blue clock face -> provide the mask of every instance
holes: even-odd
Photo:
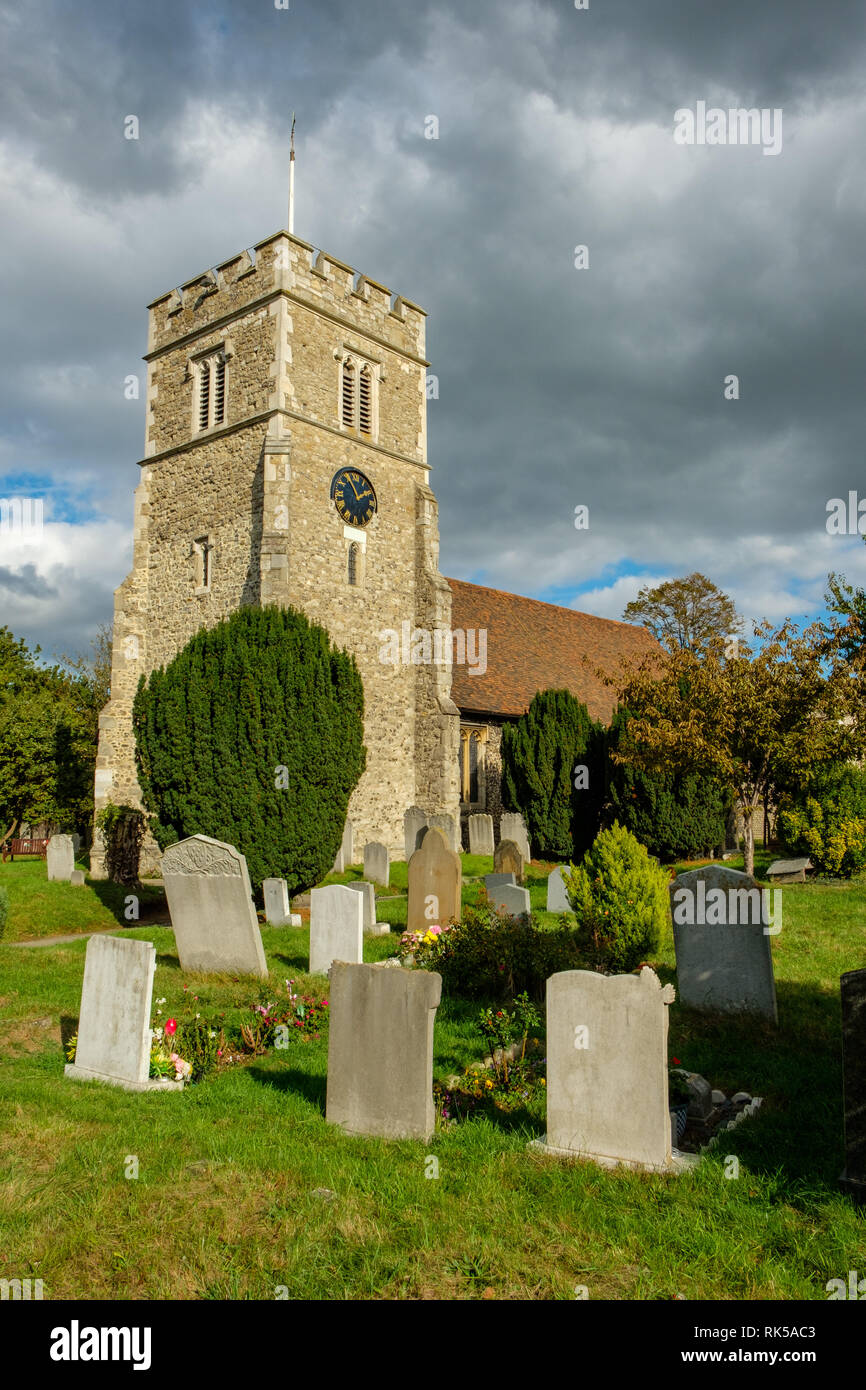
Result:
[[[377,509],[377,499],[372,485],[364,474],[354,469],[344,468],[336,473],[331,483],[330,496],[334,500],[337,512],[343,521],[351,525],[362,527],[368,523]]]

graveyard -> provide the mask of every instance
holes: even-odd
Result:
[[[327,876],[299,911],[301,926],[250,924],[251,955],[225,971],[191,969],[186,937],[169,872],[141,888],[143,923],[124,920],[124,895],[102,881],[47,883],[45,863],[18,861],[0,866],[0,883],[10,898],[10,928],[0,945],[3,1186],[0,1249],[18,1272],[41,1278],[51,1299],[705,1299],[825,1299],[827,1281],[866,1261],[861,1211],[839,1187],[843,1150],[840,976],[862,965],[863,880],[786,884],[784,930],[768,938],[779,1023],[758,1008],[732,1016],[682,1005],[672,922],[645,972],[596,981],[657,998],[671,1057],[729,1095],[746,1089],[762,1107],[681,1172],[644,1171],[555,1154],[569,1128],[550,1117],[543,1080],[527,1084],[526,1097],[489,1097],[478,1018],[483,1000],[440,989],[436,972],[397,966],[412,911],[407,892],[416,869],[393,857],[370,895],[348,889],[366,881],[364,855]],[[140,954],[147,987],[127,1011],[168,1035],[171,1023],[225,1043],[219,1063],[191,1085],[172,1081],[156,1095],[74,1077],[94,1062],[87,1027],[86,959],[104,956],[117,937],[124,951]],[[603,1056],[583,1104],[617,1135],[640,1127]],[[461,913],[483,906],[494,855],[460,854]],[[554,932],[560,914],[546,911],[550,862],[517,863],[539,929]],[[538,1003],[536,1075],[578,1055],[545,1031],[543,998]],[[338,935],[316,960],[309,921],[320,903]],[[478,1103],[454,1107],[455,1081],[475,1076]],[[262,1021],[292,1020],[284,1047],[274,1046]],[[665,1035],[656,1032],[633,1065],[650,1069]],[[455,853],[436,829],[436,875]],[[207,864],[242,882],[210,841]],[[772,857],[757,849],[754,874],[763,884]],[[188,867],[203,854],[180,849]],[[660,1155],[669,1137],[655,1129]],[[605,1045],[616,1051],[616,1027]]]

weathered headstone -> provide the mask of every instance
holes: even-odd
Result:
[[[680,875],[669,884],[680,1003],[686,1007],[706,1012],[731,1013],[754,1013],[776,1022],[777,1012],[770,937],[781,927],[769,905],[780,897],[780,890],[762,891],[751,876],[717,865],[709,865]]]
[[[354,843],[353,826],[351,820],[347,819],[344,826],[342,840],[331,873],[343,873],[354,861]]]
[[[494,894],[505,885],[517,886],[517,880],[514,873],[487,874],[484,880],[485,888],[489,898],[492,900]]]
[[[491,903],[497,910],[514,918],[531,912],[529,889],[515,885],[504,884],[495,887],[488,894]]]
[[[424,833],[428,826],[428,818],[427,813],[417,806],[412,805],[404,814],[404,841],[405,859],[407,863],[416,849],[420,848]]]
[[[811,870],[813,866],[810,859],[807,857],[788,860],[778,860],[771,864],[767,871],[767,879],[774,884],[801,883],[806,882],[806,871]]]
[[[263,891],[266,922],[271,926],[282,926],[290,924],[292,915],[287,881],[281,878],[268,878],[263,880]]]
[[[475,855],[492,856],[495,851],[493,820],[492,816],[488,814],[473,814],[468,817],[469,853]]]
[[[524,859],[527,864],[531,859],[531,854],[527,828],[522,813],[503,812],[500,819],[500,841],[514,841],[519,847]]]
[[[866,1202],[866,968],[842,974],[840,981],[842,1016],[844,1123],[846,1166],[840,1180],[843,1190],[859,1201]]]
[[[376,911],[375,888],[373,884],[363,881],[355,881],[345,886],[361,894],[363,905],[363,930],[365,934],[385,935],[391,931],[387,923],[378,924],[376,920]]]
[[[71,835],[57,834],[49,838],[46,852],[47,874],[48,881],[64,881],[69,882],[75,867],[73,842]]]
[[[85,873],[81,870],[73,870],[70,876],[70,884],[74,886],[85,886]]]
[[[81,847],[81,836],[76,832],[71,835],[71,838],[73,846],[73,850],[75,857],[79,854]]]
[[[546,911],[560,913],[573,911],[568,899],[563,876],[563,866],[557,866],[550,874],[547,881]]]
[[[383,843],[370,842],[364,847],[364,879],[388,887],[390,880],[390,864],[389,851]]]
[[[673,986],[663,986],[649,967],[637,974],[606,977],[592,971],[568,971],[554,974],[547,981],[547,1140],[529,1146],[543,1152],[591,1159],[606,1167],[623,1165],[650,1171],[674,1171],[685,1165],[682,1156],[672,1154],[667,1074],[668,1005],[674,1000]]]
[[[523,880],[524,868],[526,861],[517,843],[510,840],[501,840],[495,851],[494,858],[494,870],[495,874],[508,873],[514,873],[517,884],[522,884]]]
[[[196,835],[168,847],[163,855],[162,870],[167,900],[182,971],[257,975],[264,978],[268,972],[253,900],[245,857],[234,847],[206,836]]]
[[[446,813],[436,813],[429,816],[429,827],[440,829],[444,834],[451,849],[459,854],[461,848],[459,834],[454,817]]]
[[[408,890],[407,931],[423,932],[433,924],[444,925],[461,919],[461,890],[462,882],[460,857],[450,848],[445,835],[440,829],[432,827],[426,831],[422,845],[411,857],[408,868]]]
[[[335,962],[331,972],[329,991],[329,1030],[326,1120],[351,1133],[397,1139],[429,1139],[434,1132],[435,1114],[432,1091],[433,1032],[435,1015],[441,996],[441,978],[437,973]]]
[[[334,960],[359,964],[363,959],[363,917],[364,907],[362,895],[342,884],[311,889],[310,900],[310,974],[327,974]]]
[[[81,1080],[101,1080],[133,1091],[182,1089],[183,1082],[149,1079],[152,1036],[150,1026],[152,989],[156,958],[154,944],[98,934],[87,943],[75,1061],[65,1066],[65,1076]]]

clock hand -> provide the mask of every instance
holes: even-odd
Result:
[[[360,500],[357,491],[354,486],[350,477],[347,476],[347,480],[352,488],[353,492],[355,495],[357,500]]]

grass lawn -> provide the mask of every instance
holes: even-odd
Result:
[[[182,1093],[140,1095],[64,1080],[62,1038],[75,1029],[84,963],[85,941],[29,949],[0,944],[0,1275],[43,1278],[46,1298],[272,1299],[280,1286],[293,1298],[492,1298],[573,1299],[576,1285],[587,1285],[591,1299],[826,1299],[826,1281],[866,1267],[864,1219],[835,1186],[843,1165],[838,976],[866,964],[866,879],[847,884],[786,886],[782,933],[772,938],[781,1025],[707,1019],[670,1007],[671,1051],[723,1090],[744,1089],[766,1098],[759,1116],[741,1125],[692,1171],[676,1178],[604,1171],[591,1164],[564,1164],[526,1152],[526,1141],[545,1132],[542,1109],[476,1117],[437,1133],[428,1146],[349,1137],[324,1123],[327,1038],[227,1069]],[[16,937],[118,925],[106,884],[76,889],[44,882],[44,864],[14,863],[3,868]],[[231,1015],[259,998],[258,983],[181,974],[171,929],[151,924],[123,930],[158,947],[154,999],[165,998],[164,1016],[187,1007]],[[434,1075],[441,1080],[483,1055],[471,1027],[478,1005],[445,998],[436,1017]],[[319,990],[306,976],[308,930],[266,928],[262,932],[275,991],[287,977]],[[405,907],[405,866],[394,865],[387,909]],[[378,959],[396,950],[396,935],[365,941],[365,959]],[[659,976],[676,981],[670,937],[658,953]],[[543,875],[534,867],[528,879],[533,906],[543,905]],[[427,1154],[439,1159],[439,1179],[424,1178]],[[739,1179],[724,1176],[728,1154],[739,1157]],[[125,1177],[130,1155],[138,1159],[138,1178]]]

